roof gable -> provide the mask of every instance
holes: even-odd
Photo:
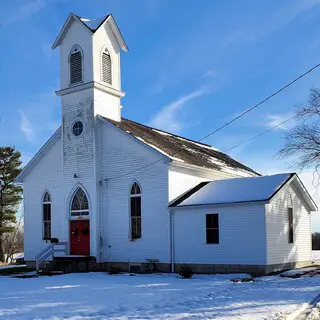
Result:
[[[93,35],[103,24],[108,23],[113,33],[118,44],[123,50],[127,52],[128,48],[116,23],[114,18],[112,14],[109,14],[101,18],[95,19],[89,19],[81,17],[73,13],[71,13],[68,17],[58,35],[52,46],[52,50],[56,48],[60,45],[64,38],[69,28],[74,21],[77,21],[84,25]]]

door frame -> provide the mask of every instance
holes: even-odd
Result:
[[[70,255],[71,253],[71,228],[70,226],[72,221],[83,220],[88,220],[89,222],[90,235],[89,240],[89,256],[91,256],[92,250],[91,246],[92,240],[92,226],[91,215],[92,209],[90,197],[86,189],[82,184],[78,182],[74,186],[70,192],[66,203],[67,208],[66,213],[66,218],[68,222],[68,249]],[[71,214],[71,207],[73,198],[78,188],[81,188],[84,192],[86,196],[88,201],[89,211],[89,215],[85,215],[73,216]]]
[[[89,255],[87,256],[91,256],[91,223],[90,219],[83,218],[87,216],[80,216],[81,218],[75,219],[70,219],[69,222],[69,227],[68,225],[69,231],[69,252],[71,256],[71,225],[71,224],[76,221],[88,221],[89,223]]]

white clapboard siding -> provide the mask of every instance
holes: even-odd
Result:
[[[163,157],[163,155],[153,150],[138,140],[109,123],[103,122],[101,126],[101,135],[98,139],[98,152],[101,165],[98,172],[99,176],[103,177],[104,185],[100,190],[100,222],[103,229],[104,244],[103,255],[104,261],[123,262],[145,262],[145,259],[157,259],[161,262],[169,262],[169,231],[168,198],[168,165],[161,161],[154,165],[129,175],[117,178],[113,178],[127,173]],[[136,181],[140,184],[142,192],[142,238],[133,242],[129,242],[130,222],[129,202],[131,185]]]
[[[120,99],[117,97],[106,93],[99,90],[94,90],[94,109],[95,115],[100,115],[113,120],[118,121],[120,120],[121,114]]]
[[[193,168],[190,166],[187,168],[180,165],[174,164],[169,166],[169,201],[173,200],[182,194],[191,189],[200,183],[204,181],[210,181],[223,179],[230,178],[234,178],[239,177],[239,175],[230,173],[226,173],[221,171],[215,171],[206,169],[198,168]]]
[[[75,190],[78,186],[82,187],[89,196],[90,214],[88,217],[90,220],[91,239],[90,244],[90,255],[96,256],[97,240],[97,230],[96,226],[97,212],[97,187],[95,157],[95,120],[93,112],[94,98],[94,89],[88,89],[62,96],[63,126],[63,177],[62,182],[64,193],[64,204],[65,202],[64,219],[68,227],[70,214],[69,209],[71,199]],[[81,135],[75,136],[72,132],[72,127],[75,121],[83,121],[83,131]]]
[[[263,204],[237,204],[239,205],[196,207],[191,208],[193,209],[183,208],[174,210],[174,249],[175,263],[224,264],[251,264],[262,265],[266,264],[265,223],[265,213]],[[206,214],[219,213],[219,224],[220,244],[206,244]]]
[[[292,182],[291,185],[286,186],[280,190],[278,194],[271,200],[270,204],[266,205],[266,219],[267,241],[267,258],[268,264],[278,264],[301,261],[311,261],[311,232],[310,215],[307,211],[305,206]],[[294,233],[294,244],[288,244],[288,234],[289,230],[288,219],[288,208],[289,206],[292,198]]]
[[[115,38],[113,33],[106,21],[93,35],[93,80],[105,84],[107,83],[117,90],[121,90],[120,65],[120,48]],[[111,77],[110,82],[108,79],[104,79],[103,74],[104,70],[102,66],[103,57],[108,58],[103,55],[106,49],[108,52],[111,65],[110,75]]]
[[[49,191],[51,198],[51,212],[52,226],[51,233],[52,237],[56,237],[61,240],[65,240],[64,235],[66,232],[65,227],[62,181],[62,142],[61,138],[47,153],[33,169],[29,173],[25,179],[23,184],[24,194],[24,225],[25,247],[25,260],[34,260],[35,256],[48,245],[43,239],[43,222],[42,202],[45,191]]]
[[[71,83],[70,72],[70,62],[71,58],[70,54],[75,45],[79,46],[82,52],[82,57],[83,61],[81,70],[82,74],[82,82],[86,83],[87,82],[93,81],[93,63],[92,40],[92,34],[88,28],[84,26],[81,22],[74,20],[65,36],[60,46],[60,54],[61,76],[61,88],[64,89],[69,87]]]

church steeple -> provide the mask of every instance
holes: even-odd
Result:
[[[117,121],[121,121],[121,113],[120,100],[125,94],[121,91],[120,60],[120,50],[129,51],[115,21],[112,15],[107,15],[100,19],[91,20],[80,17],[74,14],[70,14],[54,43],[52,47],[54,49],[60,46],[61,68],[61,89],[55,93],[63,98],[65,95],[73,95],[78,92],[80,100],[86,90],[87,97],[92,99],[94,116],[98,114]]]

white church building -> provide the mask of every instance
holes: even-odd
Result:
[[[125,271],[143,270],[149,261],[156,262],[159,271],[173,271],[181,264],[189,264],[195,272],[241,272],[264,273],[309,264],[311,259],[311,239],[310,212],[318,209],[296,174],[278,174],[271,176],[263,176],[224,153],[210,146],[126,119],[121,117],[121,99],[125,94],[121,89],[120,50],[127,52],[128,48],[112,15],[108,15],[98,20],[89,20],[70,14],[53,45],[53,50],[59,47],[61,60],[61,89],[55,93],[62,98],[62,124],[17,177],[17,181],[23,183],[24,197],[25,259],[29,267],[51,258],[56,252],[56,246],[49,241],[56,237],[64,248],[60,255],[70,258],[93,257],[98,265],[118,267]]]

